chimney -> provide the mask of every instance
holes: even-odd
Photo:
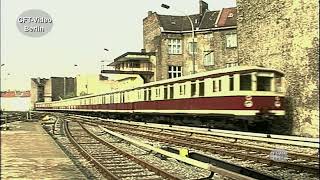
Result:
[[[208,4],[205,2],[201,0],[199,2],[199,10],[200,12],[199,13],[201,17],[205,14],[204,13],[208,10]]]
[[[148,11],[148,16],[151,16],[153,12],[152,11]]]

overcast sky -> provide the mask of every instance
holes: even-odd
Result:
[[[115,1],[107,0],[27,0],[1,0],[1,63],[6,64],[1,69],[1,90],[30,90],[30,78],[35,77],[66,76],[74,76],[75,74],[90,73],[99,73],[101,65],[101,60],[106,60],[108,64],[115,58],[128,51],[139,51],[143,48],[142,21],[147,15],[147,11],[155,11],[159,14],[168,14],[181,15],[170,9],[164,9],[159,6],[163,3],[167,4],[178,10],[182,10],[188,14],[199,13],[199,0],[119,0]],[[26,36],[20,33],[16,25],[16,19],[23,12],[30,9],[40,9],[50,14],[53,20],[53,28],[48,34],[41,37],[35,38]],[[236,7],[235,0],[206,0],[209,5],[209,10],[216,10],[225,7]],[[103,51],[104,48],[109,49],[109,52]],[[74,64],[79,64],[75,68]]]

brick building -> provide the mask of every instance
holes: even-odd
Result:
[[[192,28],[187,16],[182,16],[162,15],[149,11],[147,16],[143,21],[143,35],[144,49],[148,52],[154,52],[156,57],[156,72],[154,80],[158,80],[177,77],[191,74],[193,70],[192,33]],[[238,60],[237,55],[237,45],[236,22],[237,12],[236,8],[225,8],[219,11],[208,11],[208,4],[202,1],[199,1],[199,14],[194,14],[189,16],[194,26],[195,34],[194,43],[195,51],[195,72],[200,72],[229,66],[236,65]]]
[[[237,28],[238,34],[238,54],[240,64],[259,65],[276,68],[285,72],[287,83],[287,108],[288,120],[292,120],[293,134],[319,137],[319,40],[319,1],[288,1],[284,0],[272,1],[244,0],[237,0],[238,16]]]

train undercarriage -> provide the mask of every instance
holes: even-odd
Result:
[[[134,121],[148,123],[154,123],[185,126],[196,127],[208,128],[208,130],[213,129],[233,130],[240,131],[260,133],[285,134],[284,135],[289,134],[289,125],[286,121],[284,116],[276,116],[272,114],[258,114],[255,116],[243,116],[221,115],[213,115],[185,114],[184,113],[178,114],[170,114],[148,113],[132,113],[98,112],[68,111],[69,114],[85,115],[90,116],[113,119],[118,119],[130,121]],[[65,111],[57,111],[60,112],[65,113]]]

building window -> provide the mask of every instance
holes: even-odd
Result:
[[[182,52],[181,48],[182,50],[181,40],[179,39],[169,39],[168,48],[168,53],[171,54],[181,54]]]
[[[168,78],[174,78],[182,76],[182,70],[181,66],[169,66],[168,69]]]
[[[237,34],[226,34],[226,47],[229,48],[237,47]]]
[[[189,53],[192,54],[193,54],[193,50],[195,54],[197,51],[197,42],[192,43],[194,42],[189,42],[189,47],[188,45],[189,49]],[[193,48],[192,46],[193,43]]]
[[[226,67],[231,67],[238,66],[238,63],[237,62],[233,62],[231,63],[226,63]]]
[[[134,68],[140,68],[140,63],[136,62],[132,62],[131,67]]]
[[[210,66],[214,65],[214,55],[212,51],[208,52],[209,51],[205,51],[204,54],[204,66]]]

